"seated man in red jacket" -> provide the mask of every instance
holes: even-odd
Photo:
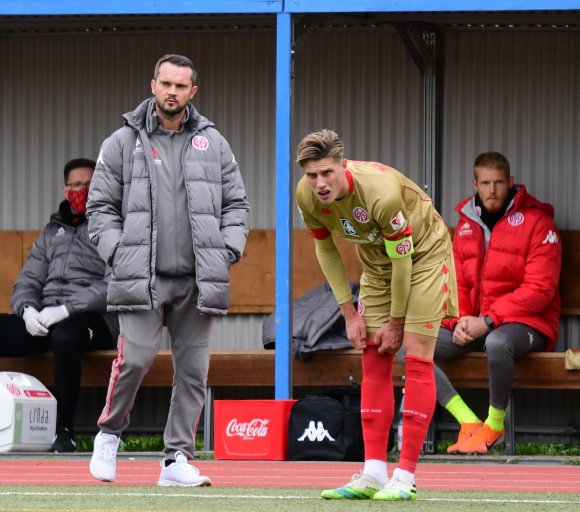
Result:
[[[501,153],[485,152],[475,159],[473,187],[477,193],[455,206],[460,218],[454,236],[453,247],[456,269],[460,315],[458,319],[445,320],[439,333],[434,360],[453,358],[471,351],[487,352],[490,398],[488,417],[483,422],[463,401],[440,368],[435,367],[437,399],[461,425],[458,441],[449,447],[448,453],[486,453],[489,448],[504,440],[504,420],[511,392],[514,360],[531,352],[551,350],[556,342],[559,325],[560,301],[558,286],[561,263],[561,242],[553,221],[553,207],[529,195],[523,185],[515,185],[508,161]]]

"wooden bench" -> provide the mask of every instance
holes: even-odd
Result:
[[[211,353],[204,427],[204,441],[207,451],[211,445],[211,425],[213,402],[212,387],[266,387],[274,385],[275,354],[272,350],[233,351],[215,351]],[[293,387],[329,387],[342,386],[362,382],[361,352],[354,350],[324,351],[313,353],[310,359],[293,361],[292,372]],[[580,389],[580,372],[568,371],[564,368],[562,353],[535,353],[516,361],[514,371],[514,389]],[[460,364],[452,361],[443,361],[439,364],[457,388],[488,388],[487,359],[484,353],[472,353],[463,356]],[[86,353],[83,362],[82,387],[107,387],[112,362],[116,356],[116,350],[104,350]],[[51,354],[41,354],[24,358],[4,358],[0,360],[2,371],[17,371],[36,376],[47,386],[54,385]],[[169,387],[172,383],[173,368],[170,350],[161,350],[148,374],[144,378],[143,387]],[[513,455],[514,449],[513,416],[509,416],[506,425],[506,453]],[[404,368],[395,360],[393,371],[394,386],[402,386],[404,381]]]
[[[275,259],[275,234],[273,230],[253,230],[250,234],[242,262],[232,268],[231,314],[264,314],[274,311]],[[208,383],[209,387],[274,386],[274,351],[259,350],[255,351],[212,351]],[[293,387],[339,386],[361,381],[360,353],[353,350],[314,353],[307,361],[293,361]],[[562,389],[580,389],[580,372],[568,371],[564,368],[563,353],[536,353],[516,361],[513,388]],[[9,300],[13,283],[36,236],[37,232],[0,232],[0,311],[10,312]],[[564,315],[580,315],[580,231],[562,231],[563,261],[560,288]],[[297,229],[294,233],[293,296],[298,297],[324,280],[315,257],[313,240],[306,231]],[[474,353],[463,357],[460,365],[455,361],[441,362],[440,366],[457,388],[488,388],[486,354]],[[45,354],[24,358],[0,358],[0,371],[21,371],[38,377],[47,385],[53,385],[51,354]],[[99,351],[85,355],[82,386],[106,386],[115,351]],[[171,351],[162,349],[142,385],[151,387],[170,386],[172,377]],[[341,244],[349,278],[356,280],[360,274],[360,266],[356,258],[353,244]],[[395,362],[394,375],[395,386],[402,386],[403,369]],[[508,421],[512,432],[508,436],[507,452],[513,451],[513,421]]]
[[[217,387],[258,387],[274,385],[274,361],[275,355],[273,350],[220,350],[211,352],[208,386]],[[353,349],[314,352],[309,359],[293,361],[292,381],[294,387],[342,386],[362,381],[361,352]],[[514,389],[580,389],[580,371],[564,370],[563,353],[534,353],[516,361],[514,371]],[[455,385],[460,388],[488,388],[487,359],[484,353],[471,353],[461,357],[461,364],[451,361],[442,361],[438,363]],[[107,387],[112,362],[116,356],[116,350],[101,350],[85,354],[83,362],[83,372],[81,385],[85,387]],[[37,377],[46,385],[53,386],[52,354],[41,354],[22,358],[1,358],[2,371],[20,371]],[[173,370],[170,350],[164,349],[159,352],[151,369],[144,379],[143,387],[162,387],[171,386]],[[403,386],[404,369],[395,360],[393,372],[394,386]]]

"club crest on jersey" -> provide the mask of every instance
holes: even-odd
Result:
[[[471,226],[469,222],[465,222],[460,228],[459,232],[459,236],[463,236],[472,235],[473,233]]]
[[[520,225],[523,224],[524,220],[524,215],[520,212],[516,212],[508,216],[508,222],[511,226],[515,227]]]
[[[192,145],[196,150],[205,151],[209,148],[209,143],[207,138],[201,135],[198,135],[194,136],[192,141]]]
[[[358,207],[354,208],[352,213],[354,218],[360,223],[368,223],[369,221],[369,216],[367,211],[361,207]]]
[[[365,306],[363,301],[359,299],[357,307],[357,311],[358,315],[362,317],[364,314],[365,310]]]
[[[357,237],[359,236],[356,230],[349,220],[345,219],[341,219],[341,223],[344,231],[346,235],[350,236]]]
[[[404,225],[406,221],[402,212],[403,211],[400,211],[389,221],[390,225],[394,231],[395,232],[399,231]]]

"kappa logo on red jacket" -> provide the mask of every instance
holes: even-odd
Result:
[[[469,222],[465,222],[460,228],[459,232],[459,236],[473,235],[473,231]]]
[[[543,240],[542,244],[558,244],[559,240],[558,236],[554,231],[550,230],[549,230],[547,234],[545,239]]]

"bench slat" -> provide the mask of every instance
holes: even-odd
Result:
[[[275,355],[274,351],[257,350],[253,351],[212,351],[208,382],[208,386],[241,387],[274,386]],[[293,385],[310,387],[347,385],[352,382],[360,383],[362,379],[361,354],[357,350],[318,351],[305,361],[293,361]],[[572,371],[564,369],[564,353],[533,353],[515,362],[513,388],[580,389],[580,371]],[[470,353],[457,360],[440,362],[440,366],[457,388],[479,388],[484,389],[488,387],[486,354],[480,353]],[[21,372],[36,376],[46,385],[54,385],[51,353],[22,358],[0,358],[0,371]],[[106,387],[112,362],[117,352],[112,351],[97,351],[85,354],[83,361],[83,374],[81,386]],[[143,381],[144,387],[162,387],[171,385],[173,370],[170,350],[161,350]],[[396,386],[403,386],[404,369],[395,361],[393,372],[393,381]]]

